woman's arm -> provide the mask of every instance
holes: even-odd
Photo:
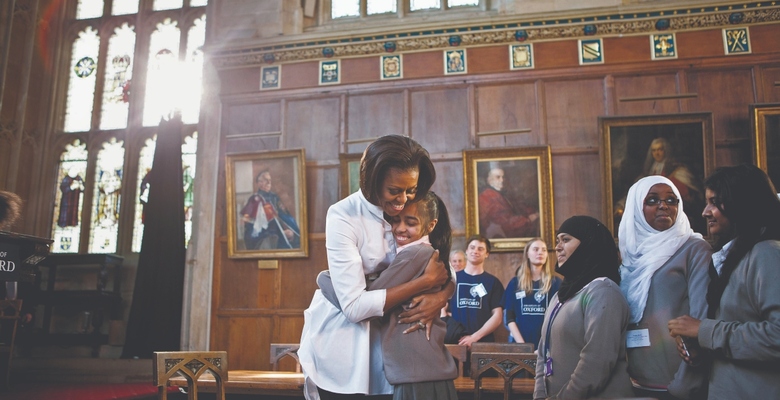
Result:
[[[419,321],[426,325],[427,332],[430,333],[430,322],[439,315],[441,309],[449,300],[455,292],[455,284],[451,279],[441,291],[428,294],[424,294],[416,296],[411,299],[410,309],[399,314],[399,323],[414,323]],[[405,331],[405,333],[413,332],[422,328],[417,325],[414,325]]]
[[[391,288],[387,288],[384,309],[384,313],[398,305],[421,293],[440,287],[450,279],[443,263],[439,259],[439,253],[437,249],[429,259],[423,275],[415,279]],[[431,320],[440,313],[440,309],[446,304],[445,300],[430,318]],[[416,299],[412,299],[413,307]]]
[[[525,343],[525,341],[515,321],[510,321],[507,325],[512,336],[517,343]]]
[[[740,303],[729,306],[744,311],[744,321],[722,321],[707,319],[702,320],[698,332],[698,337],[700,345],[732,360],[753,361],[768,361],[775,362],[780,359],[780,267],[780,241],[766,241],[756,244],[748,255],[747,265],[740,265],[732,275],[731,280],[739,279],[745,287],[745,298],[727,300]],[[741,271],[745,271],[742,276],[737,276]]]

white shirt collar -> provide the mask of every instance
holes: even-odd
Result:
[[[428,234],[426,235],[416,241],[407,244],[399,247],[397,248],[397,252],[399,252],[408,247],[418,244],[424,244],[431,245]]]
[[[712,254],[713,264],[718,274],[721,275],[721,271],[726,258],[733,244],[735,239],[733,239],[727,243],[718,251]]]

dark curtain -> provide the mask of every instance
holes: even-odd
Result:
[[[154,351],[180,351],[180,340],[185,264],[185,245],[181,137],[182,126],[181,117],[177,116],[169,121],[161,121],[159,128],[152,169],[149,176],[149,197],[144,209],[144,230],[126,336],[122,358],[151,358]]]

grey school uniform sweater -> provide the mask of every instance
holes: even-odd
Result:
[[[698,398],[706,397],[706,387],[707,383],[706,368],[689,366],[681,359],[677,350],[675,339],[669,335],[668,321],[683,315],[689,315],[698,319],[706,318],[707,311],[706,293],[709,281],[708,270],[712,253],[711,246],[702,238],[690,238],[652,276],[646,306],[641,320],[636,324],[629,324],[628,331],[645,329],[649,330],[650,347],[628,348],[628,373],[641,387],[668,388],[669,393],[681,399]]]
[[[626,301],[618,285],[606,278],[598,278],[587,285],[563,304],[553,322],[550,335],[550,351],[553,361],[553,375],[545,376],[545,360],[546,336],[551,312],[559,302],[557,293],[547,310],[538,351],[534,399],[551,398],[574,399],[624,397],[632,397],[633,393],[627,371],[625,334],[630,312]]]
[[[697,336],[703,349],[710,349],[713,359],[709,385],[709,400],[756,399],[780,399],[780,241],[769,240],[757,243],[739,263],[729,279],[714,319],[703,319]]]

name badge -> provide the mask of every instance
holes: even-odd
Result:
[[[525,291],[520,291],[515,293],[516,299],[522,299],[526,297],[526,295]]]
[[[631,330],[627,331],[626,344],[627,348],[631,348],[648,347],[651,345],[649,337],[649,329],[638,329],[636,330]]]
[[[486,289],[485,288],[482,283],[481,283],[474,287],[474,291],[480,298],[485,296],[487,293]]]

